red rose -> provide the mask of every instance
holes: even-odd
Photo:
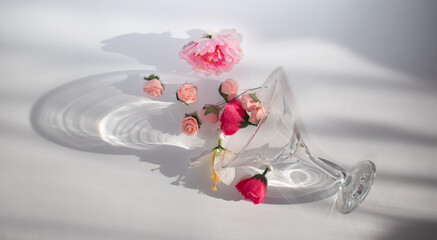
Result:
[[[269,170],[270,169],[266,168],[263,174],[258,174],[254,176],[251,178],[244,179],[239,182],[236,186],[239,192],[243,195],[245,199],[250,200],[255,204],[257,204],[262,203],[266,194],[267,186],[267,180],[265,176],[265,175]]]
[[[222,114],[220,119],[221,123],[221,130],[222,128],[224,134],[227,135],[232,135],[238,131],[240,127],[244,127],[244,123],[249,117],[247,113],[243,108],[241,102],[237,99],[233,99],[233,100],[226,104],[225,108]]]

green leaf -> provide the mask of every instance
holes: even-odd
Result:
[[[197,112],[194,112],[194,114],[193,112],[191,116],[196,119],[197,122],[199,127],[201,126],[201,122],[197,114]]]
[[[150,74],[149,76],[144,78],[144,79],[148,81],[153,79],[157,79],[160,80],[159,76],[154,74]]]
[[[260,179],[261,182],[265,182],[263,183],[267,186],[268,185],[268,181],[266,177],[261,174],[257,174],[252,178],[259,179]]]
[[[248,119],[249,121],[249,116],[247,114],[243,116],[242,117],[245,122],[249,122]]]
[[[260,103],[262,102],[260,100],[255,93],[250,93],[252,94],[249,94],[254,100],[259,102]]]
[[[221,90],[222,86],[221,84],[218,90],[219,92],[219,93],[224,99],[227,103],[228,101],[227,99],[228,95],[228,94],[221,93],[223,92]]]
[[[214,150],[223,150],[225,149],[221,146],[218,146],[213,149]]]
[[[210,106],[206,106],[205,109],[206,109],[205,111],[205,115],[210,114],[208,113],[213,113],[217,115],[219,115],[219,110],[216,106],[212,105],[208,105]]]
[[[242,129],[240,128],[245,128],[249,125],[247,121],[241,121],[240,124],[239,128]]]
[[[197,112],[192,112],[194,113],[185,113],[185,118],[187,117],[191,117],[195,118],[200,128],[201,124],[201,120],[200,122],[198,115],[197,116]]]
[[[180,102],[186,105],[187,107],[189,104],[183,101],[181,101],[178,97],[177,91],[175,94],[176,94],[176,99]]]

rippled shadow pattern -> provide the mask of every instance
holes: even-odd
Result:
[[[269,184],[268,193],[263,203],[276,204],[292,204],[305,203],[317,201],[333,196],[338,192],[339,187],[339,183],[320,170],[307,163],[300,161],[293,163],[286,163],[276,164],[273,168],[278,169],[271,172],[268,177]],[[254,174],[260,172],[256,167],[244,167],[245,171]]]
[[[190,159],[206,148],[212,148],[213,142],[207,140],[213,138],[215,126],[204,124],[197,137],[187,137],[180,131],[180,124],[186,112],[193,112],[202,108],[201,103],[219,101],[220,97],[216,92],[220,83],[219,81],[190,75],[173,75],[160,72],[165,88],[164,95],[153,99],[148,98],[142,91],[144,71],[123,71],[108,73],[92,76],[77,80],[52,90],[40,98],[34,105],[32,109],[30,119],[33,129],[39,134],[50,141],[69,148],[96,153],[134,155],[139,157],[140,161],[150,162],[159,166],[155,169],[167,177],[176,179],[173,184],[184,186],[212,196],[228,200],[236,200],[241,199],[231,186],[222,185],[219,192],[211,192],[211,183],[203,180],[209,178],[208,164],[202,169],[188,169]],[[192,82],[204,91],[199,92],[199,101],[187,107],[183,104],[177,101],[174,94],[179,86],[186,82]]]
[[[39,99],[32,108],[30,119],[34,130],[47,139],[62,146],[83,151],[107,154],[135,155],[142,161],[156,164],[160,173],[167,177],[176,179],[171,184],[184,186],[211,196],[227,200],[242,200],[241,196],[233,186],[242,178],[255,173],[253,168],[240,168],[233,183],[229,185],[221,184],[217,193],[211,190],[209,163],[198,168],[192,169],[188,167],[190,159],[197,156],[206,149],[212,149],[216,143],[213,136],[218,125],[203,124],[200,133],[194,137],[187,137],[181,132],[180,125],[185,113],[201,110],[203,103],[214,103],[221,100],[217,90],[221,82],[192,75],[160,73],[165,88],[163,96],[151,99],[142,92],[145,71],[131,71],[113,72],[92,76],[77,80],[52,90]],[[271,177],[271,184],[264,203],[279,204],[293,204],[317,201],[333,195],[339,189],[333,180],[315,168],[304,163],[297,163],[279,167]],[[189,81],[201,89],[196,103],[186,106],[176,100],[175,93],[180,85]]]
[[[185,107],[174,99],[170,100],[168,94],[164,97],[160,97],[153,100],[146,97],[142,90],[143,81],[140,71],[129,71],[104,74],[90,77],[73,82],[52,91],[41,98],[34,106],[31,116],[31,122],[36,131],[45,137],[62,145],[81,150],[95,150],[103,147],[104,153],[108,150],[108,146],[127,147],[138,149],[149,149],[161,145],[169,145],[189,149],[203,146],[206,138],[202,133],[195,137],[186,137],[179,129],[181,120],[184,116],[185,111],[193,111],[197,106]],[[162,79],[175,82],[193,80],[197,81],[199,79],[186,77],[162,75]],[[166,91],[174,93],[180,84],[165,84]],[[212,80],[204,79],[201,84],[210,84]]]

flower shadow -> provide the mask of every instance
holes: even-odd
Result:
[[[205,31],[197,29],[193,29],[186,32],[189,37],[187,38],[173,38],[169,32],[159,33],[149,33],[145,34],[135,33],[126,34],[101,41],[103,45],[101,49],[107,52],[112,52],[122,54],[134,58],[139,62],[149,66],[154,66],[159,72],[163,71],[171,73],[187,73],[191,72],[191,67],[178,57],[178,55],[180,50],[190,42],[196,39],[203,37],[208,34]]]

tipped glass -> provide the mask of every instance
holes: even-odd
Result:
[[[291,92],[283,70],[279,68],[273,72],[256,92],[265,110],[263,118],[255,128],[249,127],[239,130],[236,134],[226,137],[223,146],[237,154],[234,158],[222,167],[252,167],[261,169],[266,167],[273,168],[272,172],[268,174],[269,186],[277,187],[273,190],[283,197],[302,195],[309,193],[337,193],[336,205],[339,212],[346,214],[357,208],[366,197],[372,185],[376,171],[374,163],[370,161],[363,161],[354,166],[350,171],[346,171],[341,167],[327,160],[318,157],[311,152],[304,142],[295,123],[295,119],[290,108]]]

